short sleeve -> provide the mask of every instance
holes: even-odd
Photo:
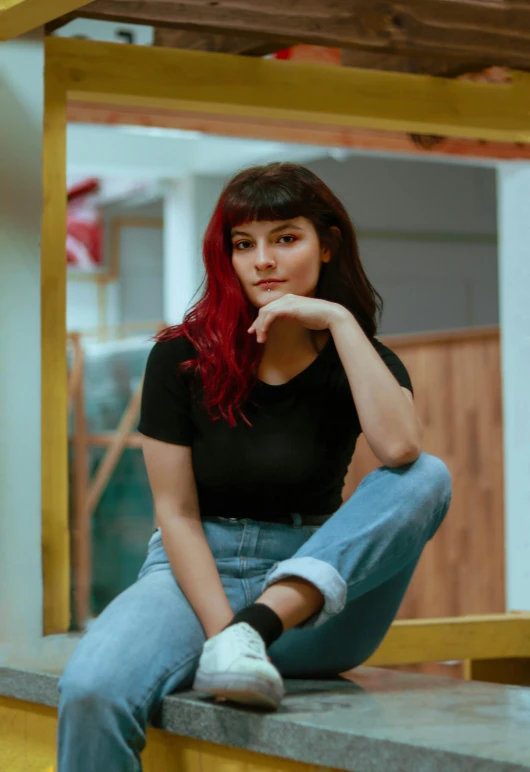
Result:
[[[375,338],[373,338],[372,342],[375,348],[388,368],[393,374],[400,385],[410,390],[413,395],[414,393],[412,383],[408,372],[405,366],[399,357],[389,348]]]
[[[191,397],[187,379],[179,370],[178,364],[194,356],[184,349],[187,341],[182,338],[155,343],[148,356],[144,378],[138,431],[151,438],[173,444],[191,446],[194,434],[191,416]]]

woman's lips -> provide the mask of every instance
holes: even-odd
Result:
[[[281,283],[283,283],[283,281],[269,281],[265,282],[262,282],[258,284],[259,287],[263,287],[268,288],[272,287]]]

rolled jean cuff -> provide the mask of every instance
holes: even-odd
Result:
[[[323,609],[296,627],[300,629],[318,627],[343,610],[346,602],[347,592],[347,585],[335,568],[328,563],[312,557],[301,557],[288,559],[277,564],[265,577],[264,589],[280,581],[294,576],[304,579],[317,587],[324,597],[325,601]]]

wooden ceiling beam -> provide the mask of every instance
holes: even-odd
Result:
[[[264,41],[258,38],[246,35],[235,36],[231,35],[208,33],[200,33],[183,30],[164,28],[156,28],[154,38],[154,45],[166,47],[222,53],[226,53],[253,56],[265,56],[285,48],[290,44],[283,41]]]
[[[258,4],[255,0],[217,0],[213,3],[202,0],[96,0],[80,9],[80,15],[84,17],[180,29],[216,35],[251,35],[262,40],[277,41],[279,35],[290,45],[305,43],[392,56],[398,55],[440,60],[443,64],[452,60],[466,69],[496,65],[519,69],[530,69],[530,5],[517,0],[407,0],[376,3],[371,0],[315,0],[264,0]]]
[[[366,69],[430,75],[444,77],[456,77],[473,72],[485,70],[489,65],[487,61],[469,61],[450,59],[445,60],[438,57],[431,57],[391,54],[385,54],[356,50],[342,49],[341,54],[341,64],[345,66]]]
[[[249,117],[232,118],[215,114],[193,113],[171,110],[132,107],[127,105],[95,103],[70,99],[68,106],[67,118],[69,123],[82,123],[112,125],[132,125],[194,131],[207,134],[280,142],[307,143],[326,147],[338,147],[379,152],[424,156],[433,153],[450,156],[502,160],[530,160],[530,144],[506,142],[481,141],[455,138],[442,138],[434,145],[415,141],[413,137],[403,132],[392,132],[359,128],[335,127],[323,125],[311,125],[294,121],[269,120],[265,121]]]

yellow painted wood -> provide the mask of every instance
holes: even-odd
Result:
[[[57,719],[55,709],[31,703],[0,697],[0,769],[10,772],[48,772],[55,763],[55,752]]]
[[[66,97],[64,88],[46,66],[45,85],[45,107],[43,149],[43,207],[41,261],[41,355],[42,377],[42,533],[44,608],[44,634],[67,632],[70,621],[70,578],[68,500],[67,412],[66,273]]]
[[[472,616],[438,619],[403,620],[394,622],[382,644],[372,657],[364,664],[368,666],[380,666],[469,659],[496,659],[524,657],[530,657],[530,613],[511,613],[494,615]]]
[[[146,736],[147,744],[142,756],[144,772],[339,772],[331,768],[307,764],[170,734],[161,730],[149,728]],[[0,697],[0,769],[10,772],[56,772],[56,747],[57,713],[55,709],[9,698]]]
[[[327,66],[318,64],[240,57],[235,55],[116,44],[54,37],[47,38],[47,55],[50,65],[74,98],[150,107],[199,111],[220,114],[291,120],[340,126],[352,126],[483,139],[530,142],[530,74],[514,71],[512,83],[499,85],[400,73]]]
[[[0,0],[0,42],[18,36],[43,25],[86,4],[86,0]]]
[[[468,680],[472,680],[485,681],[495,683],[517,685],[530,687],[530,657],[526,658],[515,658],[500,660],[496,659],[480,660],[465,660],[464,677]]]

